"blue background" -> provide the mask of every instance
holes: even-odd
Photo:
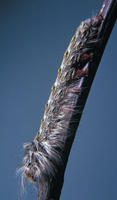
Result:
[[[32,140],[39,128],[44,111],[44,107],[49,97],[51,87],[56,79],[58,69],[61,63],[62,58],[71,38],[81,21],[97,13],[101,7],[102,1],[90,0],[86,2],[86,0],[32,0],[3,0],[0,4],[0,40],[1,38],[0,52],[0,128],[0,200],[6,200],[8,199],[13,200],[18,199],[20,180],[16,175],[16,170],[21,164],[24,153],[22,147],[24,143]],[[117,79],[117,26],[115,26],[105,51],[93,84],[80,124],[71,152],[65,176],[65,181],[61,196],[61,200],[69,200],[73,199],[86,200],[117,200],[117,106]],[[30,183],[22,199],[28,200],[37,199],[37,193],[35,188]]]

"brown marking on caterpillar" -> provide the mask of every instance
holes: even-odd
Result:
[[[80,57],[80,61],[82,62],[92,60],[94,56],[94,53],[89,53],[91,54],[82,54]]]
[[[85,76],[89,75],[88,74],[88,71],[90,70],[86,69],[84,70],[77,70],[76,74],[80,77]]]
[[[89,67],[89,62],[87,63],[86,64],[83,68],[83,69],[80,70],[79,68],[76,73],[78,76],[79,77],[88,76],[89,70],[88,65]]]

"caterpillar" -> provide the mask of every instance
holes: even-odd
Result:
[[[100,40],[100,29],[103,19],[101,13],[100,15],[90,18],[82,22],[77,29],[75,34],[72,38],[68,47],[63,57],[62,64],[58,70],[58,74],[55,82],[51,90],[50,96],[45,108],[44,116],[41,122],[40,128],[33,141],[24,145],[25,151],[25,155],[23,161],[22,167],[21,167],[23,179],[26,177],[39,185],[39,197],[43,196],[43,199],[49,195],[50,186],[57,189],[59,186],[58,180],[63,183],[64,175],[64,171],[66,167],[66,162],[68,159],[69,152],[73,142],[76,130],[82,114],[83,108],[82,97],[86,92],[88,79],[95,57],[98,57]],[[53,193],[50,191],[51,200],[54,199],[56,191]]]

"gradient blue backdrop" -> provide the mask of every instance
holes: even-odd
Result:
[[[40,126],[40,121],[43,117],[44,107],[49,97],[50,89],[56,78],[57,72],[62,60],[63,55],[68,45],[71,38],[80,22],[85,19],[95,14],[99,11],[102,1],[94,0],[29,0],[2,0],[0,3],[0,37],[1,41],[0,50],[0,136],[0,200],[17,200],[19,191],[19,178],[16,177],[16,169],[20,166],[24,153],[22,149],[23,143],[30,141],[33,139]],[[61,196],[61,200],[113,200],[117,200],[117,108],[117,57],[117,26],[115,26],[107,46],[102,60],[94,81],[75,140],[72,148],[65,176],[65,181]],[[29,184],[27,191],[23,197],[26,200],[36,200],[36,189]]]

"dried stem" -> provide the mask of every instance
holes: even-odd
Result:
[[[63,58],[63,61],[59,70],[57,78],[52,90],[51,94],[45,109],[44,118],[41,123],[40,131],[38,133],[32,143],[25,145],[26,150],[26,154],[24,160],[24,164],[22,168],[24,175],[33,181],[38,183],[39,187],[39,193],[38,200],[59,200],[64,179],[64,175],[70,151],[72,145],[74,140],[75,134],[79,124],[86,101],[94,78],[97,70],[104,51],[105,47],[114,25],[117,17],[117,0],[105,0],[100,11],[98,15],[82,22],[71,41],[67,50]]]

